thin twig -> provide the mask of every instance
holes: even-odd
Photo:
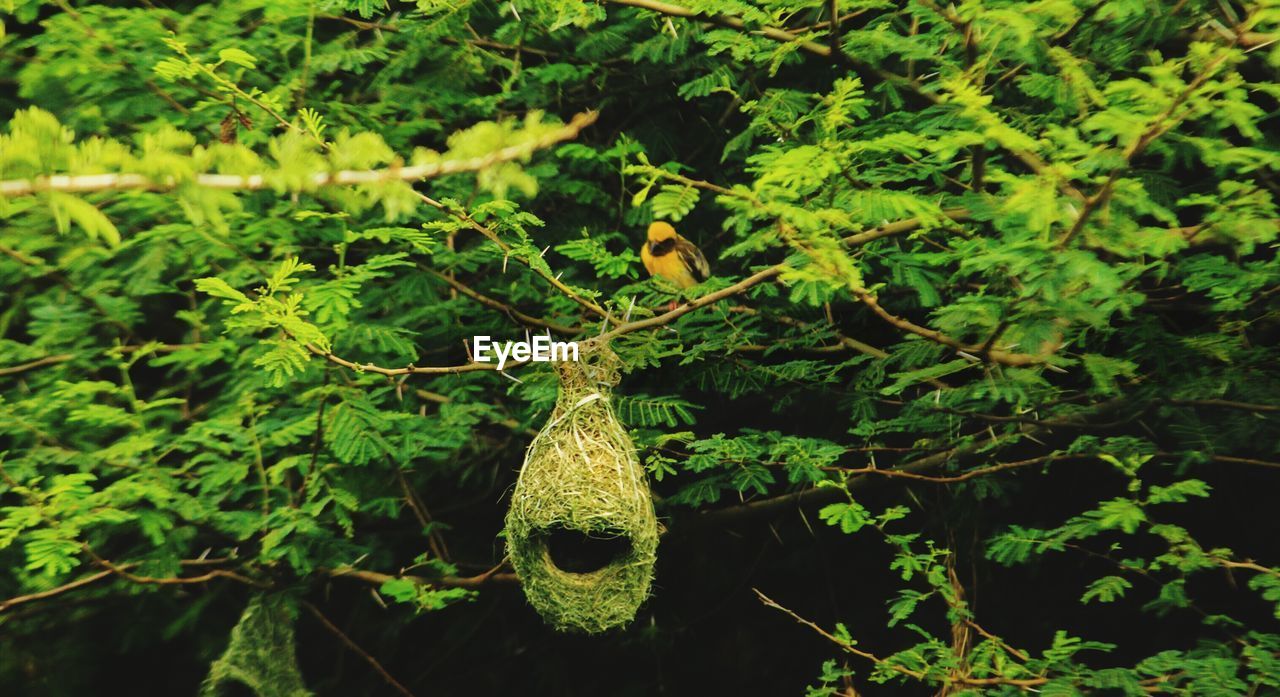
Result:
[[[1057,242],[1058,248],[1065,248],[1083,229],[1090,217],[1110,200],[1119,177],[1142,152],[1161,135],[1178,124],[1185,116],[1174,119],[1174,114],[1178,109],[1184,103],[1211,78],[1230,55],[1229,49],[1206,65],[1202,71],[1172,100],[1170,104],[1153,119],[1144,132],[1123,151],[1122,164],[1112,170],[1101,187],[1094,195],[1087,198],[1084,206],[1069,229]],[[1234,41],[1228,49],[1235,47]]]
[[[449,274],[445,274],[420,264],[419,268],[443,281],[455,290],[483,305],[501,311],[522,324],[527,326],[544,328],[564,335],[574,335],[582,332],[582,327],[564,325],[548,320],[544,320],[524,313],[505,303],[486,295],[482,294],[457,280]]]
[[[26,363],[8,367],[0,367],[0,376],[11,375],[46,366],[65,362],[75,359],[75,354],[60,354],[43,357]]]
[[[841,500],[847,494],[844,486],[823,486],[810,488],[748,502],[730,507],[703,511],[691,517],[690,521],[697,525],[716,524],[726,521],[776,513],[797,508],[802,505],[813,505]],[[932,470],[953,462],[959,464],[981,455],[987,455],[997,447],[1019,441],[1021,437],[1036,438],[1049,434],[1056,426],[1050,425],[1034,426],[1021,424],[1017,431],[989,440],[979,440],[920,457],[888,469],[897,472],[920,473]],[[1118,398],[1093,405],[1086,414],[1079,414],[1076,418],[1099,418],[1118,412],[1128,401]],[[843,483],[850,489],[868,485],[872,480],[867,473],[843,478]],[[882,478],[894,477],[881,473]]]
[[[336,569],[322,568],[318,569],[319,572],[334,578],[349,578],[379,586],[390,580],[407,580],[417,584],[432,587],[449,587],[475,589],[490,584],[516,584],[520,581],[514,573],[498,573],[496,569],[472,577],[445,576],[438,578],[428,578],[410,575],[394,575],[345,567]]]
[[[513,255],[511,246],[504,242],[494,230],[480,223],[465,213],[423,194],[419,193],[419,198],[426,204],[439,210],[461,222],[491,241],[510,257],[529,268],[555,288],[560,293],[599,317],[606,318],[610,315],[606,310],[594,302],[583,297],[544,269],[519,255]]]
[[[306,344],[306,348],[314,354],[323,358],[335,364],[357,372],[369,372],[391,377],[413,374],[439,375],[448,374],[459,374],[480,371],[498,371],[497,364],[493,362],[474,362],[453,366],[432,366],[422,367],[411,365],[401,368],[387,368],[370,363],[360,364],[342,358],[332,353],[310,344]],[[524,365],[527,361],[508,360],[503,369]]]
[[[876,296],[864,291],[854,290],[855,296],[883,320],[900,329],[968,354],[989,359],[992,362],[1010,366],[1025,366],[1046,363],[1047,356],[1017,353],[992,348],[984,350],[985,346],[966,344],[939,331],[926,328],[891,314],[880,305]]]
[[[105,570],[47,590],[15,597],[0,601],[0,614],[12,607],[30,602],[57,596],[65,593],[97,582],[111,576],[114,572],[110,570]]]
[[[332,622],[312,603],[304,600],[301,604],[329,631],[337,637],[347,647],[362,658],[393,688],[406,697],[414,697],[413,693],[388,673],[378,660],[362,648]]]
[[[933,675],[907,668],[863,650],[855,645],[832,634],[820,626],[772,600],[758,589],[752,588],[759,600],[766,606],[777,610],[787,615],[797,622],[811,629],[847,652],[870,661],[880,667],[917,680],[932,682],[947,682],[968,686],[995,686],[1034,687],[1047,683],[1049,678],[1040,676],[1029,678],[973,678],[961,675]]]
[[[894,478],[901,478],[940,484],[957,483],[1007,470],[1020,468],[1038,464],[1047,463],[1084,456],[1054,455],[1047,455],[988,466],[967,471],[957,475],[947,476],[926,475],[907,470],[868,467],[852,469],[839,469],[845,476],[872,475]]]

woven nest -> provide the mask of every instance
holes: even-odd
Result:
[[[607,346],[581,341],[580,361],[558,363],[560,389],[555,411],[528,448],[506,519],[508,553],[530,604],[556,629],[596,633],[628,624],[650,592],[659,533],[650,491],[631,439],[614,414],[609,393],[618,380],[619,359]]]
[[[305,688],[296,660],[294,625],[296,607],[282,594],[259,594],[252,599],[232,632],[228,647],[220,658],[213,663],[199,693],[200,697],[217,697],[221,695],[251,693],[257,697],[312,697],[312,693]]]

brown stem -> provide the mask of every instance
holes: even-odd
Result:
[[[990,686],[1034,687],[1047,683],[1050,679],[1045,677],[1019,678],[973,678],[961,675],[931,675],[902,666],[858,648],[857,646],[830,633],[820,626],[772,600],[758,589],[752,588],[758,598],[765,606],[780,611],[799,623],[809,628],[849,653],[870,661],[878,666],[917,680],[950,683],[974,687]]]
[[[941,484],[958,483],[1003,471],[1084,456],[1048,455],[1013,462],[1003,463],[970,470],[958,475],[950,476],[940,476],[926,475],[911,471],[899,469],[884,469],[873,467],[840,470],[845,476],[874,475],[890,478],[900,478]]]
[[[311,344],[306,344],[306,348],[314,354],[337,365],[347,368],[356,372],[367,372],[379,374],[389,377],[414,374],[440,375],[447,374],[457,374],[480,371],[497,371],[497,364],[492,362],[474,362],[453,366],[434,366],[420,367],[412,365],[401,368],[387,368],[370,363],[358,364],[321,349]],[[509,367],[517,367],[527,362],[509,361],[505,364]]]
[[[44,591],[13,597],[0,602],[0,614],[12,607],[30,602],[57,596],[94,583],[110,576],[115,572],[109,570],[105,570]]]
[[[1065,248],[1083,229],[1091,215],[1109,201],[1119,177],[1142,152],[1161,135],[1178,124],[1185,116],[1173,118],[1176,111],[1215,74],[1217,70],[1230,54],[1229,49],[1210,62],[1162,112],[1155,117],[1144,132],[1124,150],[1121,165],[1112,170],[1101,188],[1093,196],[1086,198],[1084,207],[1070,228],[1059,240],[1057,244],[1058,248]]]
[[[469,577],[446,576],[434,579],[410,575],[393,575],[372,571],[347,568],[332,569],[321,568],[317,571],[334,578],[349,578],[379,586],[387,581],[401,579],[410,581],[416,584],[434,587],[449,587],[473,589],[492,584],[518,584],[519,580],[514,573],[498,573],[499,566],[483,574]]]
[[[409,691],[406,687],[389,674],[379,661],[357,644],[331,621],[313,604],[307,601],[302,601],[302,605],[329,631],[337,637],[342,643],[368,663],[383,679],[390,686],[405,697],[414,697],[413,693]]]
[[[76,357],[72,354],[59,354],[44,357],[36,360],[14,366],[4,367],[0,367],[0,376],[12,375],[45,366],[70,361]]]
[[[531,316],[520,311],[509,305],[491,297],[482,294],[457,280],[451,275],[440,272],[420,264],[419,268],[425,271],[449,285],[452,289],[485,306],[501,311],[522,324],[531,327],[538,327],[566,335],[574,335],[582,332],[582,327],[565,325]]]
[[[318,172],[312,175],[309,183],[315,187],[367,184],[392,181],[419,181],[452,174],[480,171],[498,164],[524,158],[537,151],[576,137],[580,131],[596,121],[598,112],[584,112],[573,117],[568,124],[533,141],[512,145],[481,156],[406,167],[396,166],[373,170],[347,170],[331,172]],[[82,175],[51,175],[25,179],[0,181],[0,196],[14,197],[49,191],[81,193],[114,190],[142,189],[152,191],[167,191],[178,187],[181,183],[171,177],[155,179],[141,174],[121,173]],[[190,183],[206,188],[250,191],[270,188],[272,184],[268,177],[261,175],[235,175],[203,173],[194,176]],[[428,200],[434,207],[442,206]]]
[[[939,331],[922,327],[904,319],[891,314],[882,307],[875,296],[864,291],[854,290],[855,296],[886,322],[900,329],[970,355],[976,359],[984,357],[995,363],[1011,366],[1025,366],[1046,363],[1046,356],[1031,354],[1014,353],[992,348],[984,351],[984,346],[966,344]]]
[[[797,508],[802,505],[814,505],[842,500],[847,494],[843,487],[821,486],[756,500],[730,507],[704,511],[693,516],[690,522],[696,525],[715,525],[726,521],[772,514]],[[988,440],[976,441],[924,456],[879,472],[879,476],[886,478],[901,475],[888,475],[883,472],[920,473],[929,471],[953,462],[959,465],[978,456],[990,456],[992,446],[1001,446],[1018,440],[1022,437],[1038,438],[1048,434],[1057,426],[1047,423],[1041,426],[1021,425],[1015,432]],[[1115,413],[1126,404],[1125,400],[1118,398],[1094,405],[1087,414],[1076,417],[1101,418]],[[870,484],[869,473],[842,478],[849,490]]]
[[[500,238],[497,232],[478,222],[465,213],[448,206],[419,192],[419,198],[425,203],[449,215],[485,237],[496,245],[505,253],[510,255],[513,249]],[[559,280],[558,276],[553,275],[520,256],[514,256],[516,260],[544,279],[558,291],[584,308],[601,318],[607,318],[609,315],[607,311],[592,301],[581,296]]]

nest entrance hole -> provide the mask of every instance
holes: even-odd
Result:
[[[632,551],[632,542],[626,534],[618,530],[600,531],[588,533],[579,530],[555,527],[543,532],[543,542],[550,561],[559,569],[566,572],[578,574],[587,574],[600,570],[629,555]]]

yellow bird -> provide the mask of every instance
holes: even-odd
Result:
[[[660,276],[672,282],[681,288],[688,288],[706,280],[710,274],[709,264],[701,251],[692,243],[681,235],[667,222],[658,221],[651,224],[648,229],[646,242],[641,249],[641,257],[645,267],[652,275]]]

